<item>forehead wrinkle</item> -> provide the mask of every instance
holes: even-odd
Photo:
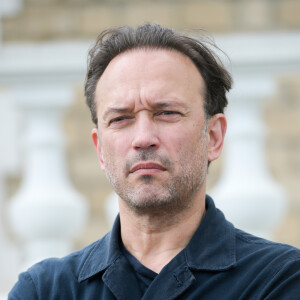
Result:
[[[109,96],[104,99],[104,103],[108,101],[108,106],[104,105],[104,110],[102,114],[102,119],[105,120],[109,115],[113,114],[132,113],[134,110],[136,94],[136,91],[128,90],[127,90],[125,94],[121,89],[116,88],[109,91]],[[98,102],[101,103],[101,99],[99,96]]]

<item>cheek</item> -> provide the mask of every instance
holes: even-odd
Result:
[[[207,142],[206,137],[203,133],[203,129],[199,126],[195,127],[183,128],[176,130],[172,130],[172,133],[169,132],[165,139],[165,145],[167,148],[169,153],[173,153],[175,160],[188,161],[193,157],[197,156],[197,157],[205,155],[206,147]]]
[[[189,147],[189,145],[195,145],[199,144],[199,142],[203,140],[203,130],[202,126],[199,125],[201,124],[186,124],[186,126],[183,125],[176,128],[172,128],[172,129],[165,133],[165,137],[169,140],[177,147]]]
[[[190,136],[190,132],[187,130],[172,130],[167,132],[164,136],[163,143],[168,152],[174,159],[179,160],[187,154],[187,152],[190,152],[191,144]]]
[[[127,152],[128,144],[128,140],[125,135],[123,135],[109,134],[102,137],[102,142],[103,140],[102,147],[102,153],[104,160],[110,159],[108,160],[113,163],[117,161],[124,160]]]

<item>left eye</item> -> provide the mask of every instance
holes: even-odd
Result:
[[[157,114],[159,115],[167,115],[178,114],[178,112],[174,111],[162,111]]]
[[[180,112],[176,111],[160,111],[156,113],[156,117],[158,121],[159,120],[166,122],[175,122],[180,120],[180,118],[182,115]]]

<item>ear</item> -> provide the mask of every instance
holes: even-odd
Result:
[[[103,161],[102,153],[101,149],[100,140],[98,136],[98,132],[97,128],[93,128],[91,134],[94,146],[96,150],[97,155],[101,166],[102,171],[103,170],[105,169]]]
[[[220,155],[222,150],[225,134],[226,133],[227,123],[225,115],[221,113],[220,113],[211,117],[208,124],[208,135],[209,139],[208,146],[208,161],[212,161],[217,159]]]

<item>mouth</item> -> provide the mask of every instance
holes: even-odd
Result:
[[[166,168],[159,164],[151,162],[145,162],[143,163],[139,163],[135,165],[131,168],[129,173],[131,174],[133,173],[143,175],[150,175],[166,171]]]

